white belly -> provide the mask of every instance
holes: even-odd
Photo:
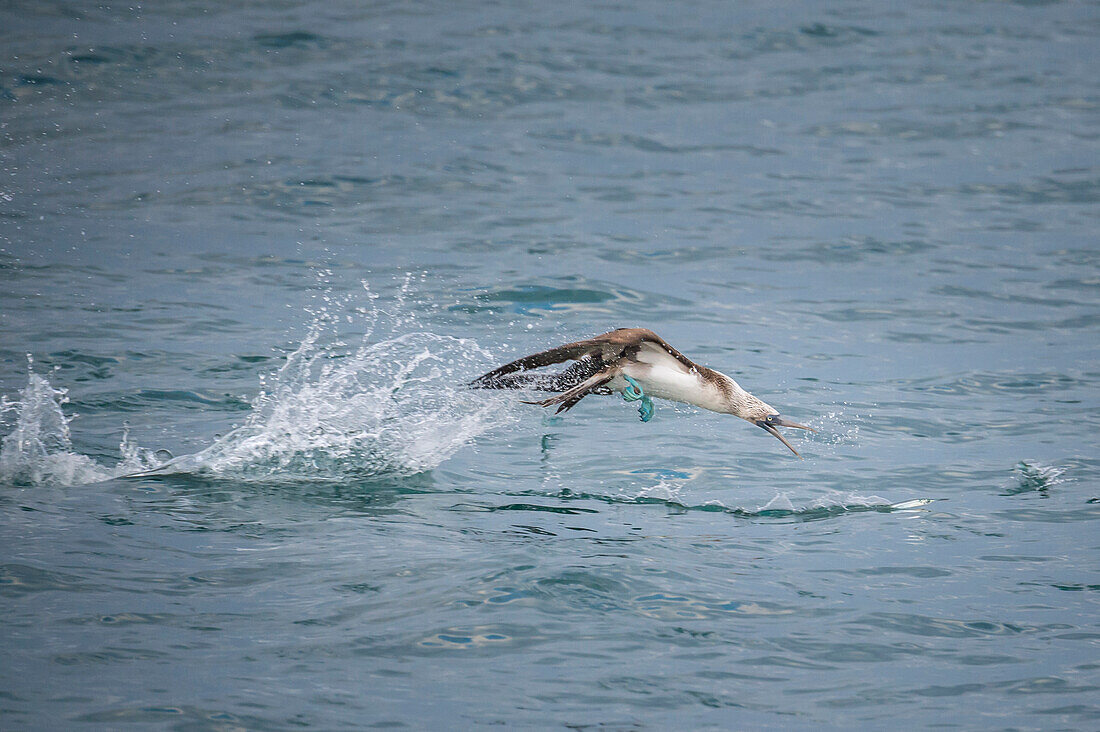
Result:
[[[653,365],[636,363],[623,366],[623,372],[637,381],[648,396],[686,403],[716,411],[721,411],[722,403],[716,390],[698,375],[678,368],[668,368],[659,364]],[[615,391],[622,392],[627,386],[627,382],[621,377],[616,377],[607,385]]]

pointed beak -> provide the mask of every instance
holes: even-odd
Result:
[[[765,420],[758,420],[754,423],[764,429],[778,439],[799,458],[802,459],[801,456],[779,432],[776,427],[781,426],[802,429],[813,432],[817,432],[809,427],[781,417],[777,415],[774,415]]]

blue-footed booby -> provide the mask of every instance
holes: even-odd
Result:
[[[696,364],[651,330],[640,328],[620,328],[592,338],[571,343],[530,355],[502,366],[473,380],[470,385],[478,388],[511,389],[530,388],[561,393],[543,400],[529,403],[545,406],[559,405],[556,414],[570,409],[588,394],[630,393],[633,381],[646,395],[694,405],[715,412],[730,414],[745,419],[772,434],[797,456],[802,457],[775,428],[788,427],[814,431],[809,427],[782,417],[777,410],[745,390],[732,378],[715,370]],[[565,371],[555,374],[533,374],[525,372],[565,361],[575,361]]]

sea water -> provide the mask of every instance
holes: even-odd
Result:
[[[1100,219],[1100,12],[1087,3],[594,3],[215,3],[200,1],[159,6],[13,2],[0,13],[0,729],[457,729],[483,727],[610,729],[1090,729],[1100,721],[1100,615],[1098,606]],[[817,432],[787,431],[804,461],[748,422],[658,400],[650,423],[617,397],[591,396],[561,416],[521,402],[535,394],[468,390],[467,381],[509,359],[621,326],[645,326]]]

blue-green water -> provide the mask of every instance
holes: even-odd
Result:
[[[0,729],[307,729],[511,727],[601,729],[855,728],[1090,729],[1100,724],[1100,458],[1100,81],[1100,8],[1094,3],[299,3],[89,4],[54,0],[0,6],[0,512]],[[653,328],[694,359],[718,369],[818,434],[790,434],[803,462],[758,428],[733,418],[661,402],[648,425],[622,400],[592,396],[558,419],[519,401],[525,394],[465,391],[464,381],[522,354],[629,324]],[[117,478],[168,461],[168,468],[144,478]]]

